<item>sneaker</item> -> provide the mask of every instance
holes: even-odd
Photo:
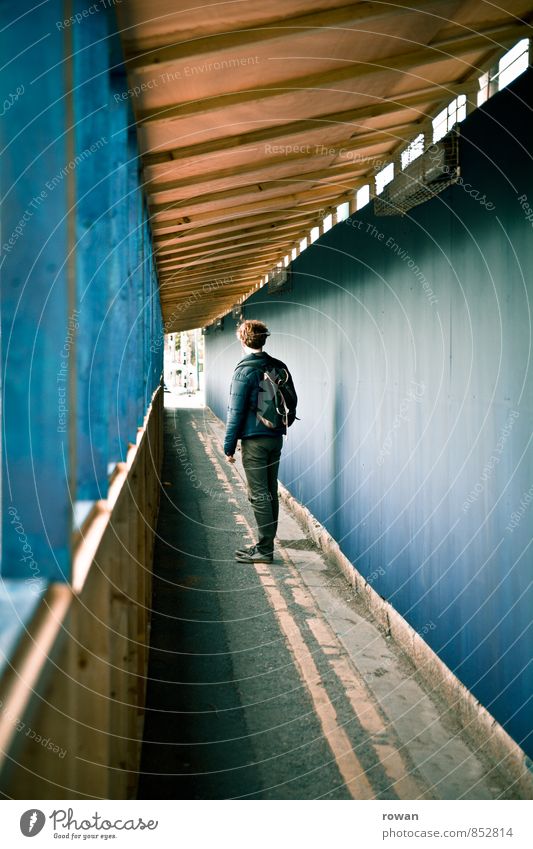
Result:
[[[273,563],[273,553],[267,554],[261,553],[256,546],[253,546],[244,553],[236,553],[236,558],[239,562],[254,563]]]
[[[236,550],[235,555],[237,557],[246,556],[250,555],[254,553],[256,549],[256,545],[254,545]]]

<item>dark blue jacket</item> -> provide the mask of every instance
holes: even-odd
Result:
[[[224,447],[224,453],[229,456],[234,455],[238,440],[250,437],[285,435],[285,431],[283,427],[276,429],[266,427],[257,417],[258,398],[259,386],[262,376],[262,372],[257,365],[271,369],[274,366],[288,370],[285,364],[264,352],[258,354],[250,354],[241,359],[235,369],[231,384],[227,414]],[[289,372],[289,381],[293,381]]]

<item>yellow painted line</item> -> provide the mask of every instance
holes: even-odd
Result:
[[[341,650],[337,657],[328,656],[328,660],[343,687],[352,708],[361,725],[370,737],[381,734],[387,734],[387,725],[374,704],[368,689],[347,657],[342,655]],[[395,791],[400,799],[434,798],[411,774],[408,767],[397,748],[389,742],[375,741],[370,739],[370,743],[373,747],[387,775],[391,780]],[[326,622],[318,618],[308,619],[308,624],[319,645],[325,645],[336,639]]]
[[[354,799],[372,799],[376,797],[366,776],[365,771],[352,749],[351,741],[342,727],[337,721],[337,714],[324,686],[310,650],[306,644],[299,628],[289,611],[282,595],[275,583],[260,577],[261,581],[294,657],[302,678],[310,694],[325,735],[347,788]]]
[[[375,795],[362,765],[353,751],[350,739],[338,721],[335,709],[322,682],[320,674],[298,626],[291,614],[271,572],[266,564],[253,564],[293,656],[302,679],[311,697],[314,709],[320,721],[324,735],[333,754],[340,773],[351,796],[355,799],[374,799]],[[229,479],[222,470],[220,463],[212,448],[197,430],[197,434],[204,446],[207,456],[226,478],[229,485]],[[251,535],[252,527],[245,522]]]

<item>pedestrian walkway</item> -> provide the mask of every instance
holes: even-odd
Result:
[[[242,467],[227,465],[222,450],[223,426],[209,409],[179,407],[165,410],[165,452],[154,568],[154,589],[146,720],[139,789],[139,798],[206,799],[468,799],[515,798],[496,766],[478,757],[454,719],[420,682],[413,666],[377,626],[344,579],[331,566],[282,504],[274,564],[238,564],[232,556],[236,548],[253,541],[253,514],[247,500]]]

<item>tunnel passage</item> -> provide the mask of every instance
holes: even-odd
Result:
[[[155,550],[152,624],[144,739],[139,784],[139,798],[362,799],[473,798],[513,798],[517,792],[513,780],[502,776],[498,762],[480,758],[449,710],[420,683],[415,669],[377,626],[370,613],[327,561],[283,504],[273,566],[235,563],[234,548],[252,539],[253,519],[242,476],[226,464],[222,451],[223,427],[209,409],[166,408],[162,495]]]

